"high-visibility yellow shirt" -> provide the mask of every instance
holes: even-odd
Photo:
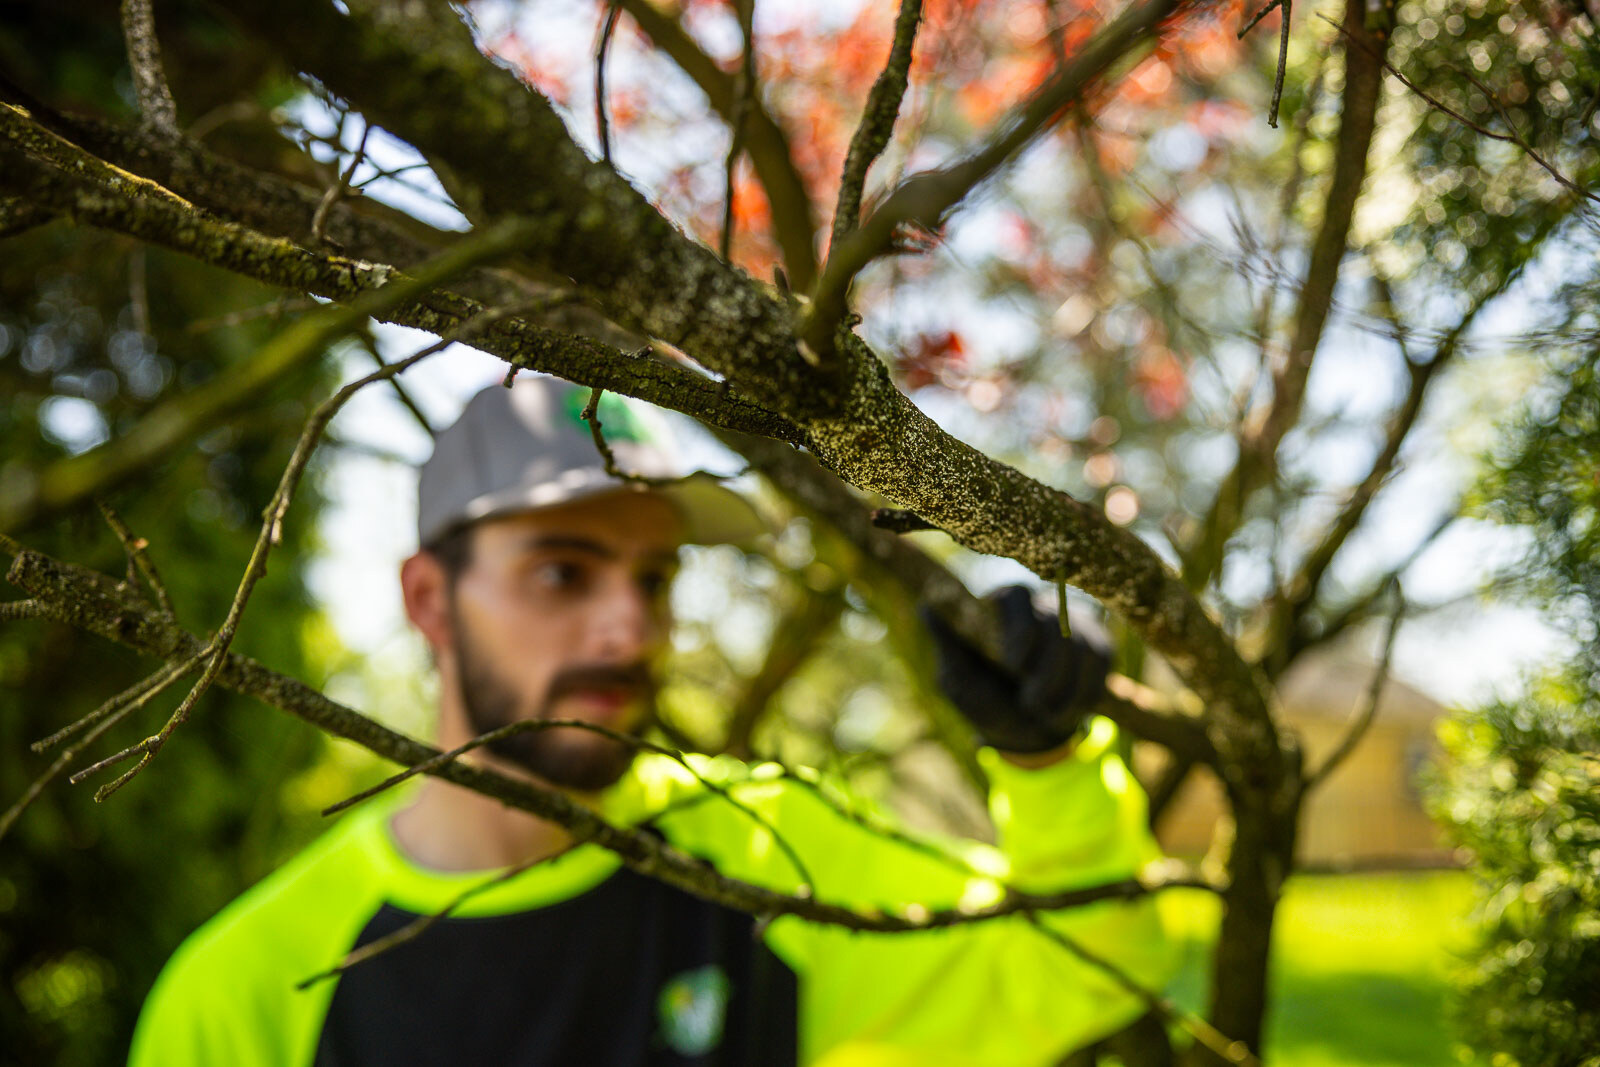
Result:
[[[131,1067],[342,1065],[387,1056],[394,1062],[430,1062],[432,1037],[508,1065],[549,1062],[802,1063],[814,1067],[1023,1067],[1055,1063],[1067,1052],[1116,1031],[1143,1013],[1146,1005],[1119,981],[1016,916],[912,933],[870,934],[783,916],[763,926],[633,875],[611,853],[588,844],[496,882],[497,872],[444,873],[418,867],[393,843],[388,821],[404,797],[373,800],[218,914],[180,947],[151,992],[133,1039]],[[1097,718],[1083,741],[1064,760],[1043,769],[1024,770],[982,750],[999,845],[942,840],[930,850],[877,834],[771,766],[695,757],[699,775],[727,787],[748,812],[716,796],[670,758],[646,755],[603,799],[602,812],[612,821],[645,826],[733,877],[791,892],[809,879],[815,899],[900,914],[991,903],[1009,886],[1038,893],[1125,880],[1157,856],[1141,791],[1116,751],[1114,725]],[[1176,964],[1151,900],[1098,903],[1041,918],[1142,985],[1159,991]],[[426,935],[335,978],[296,988],[341,961],[353,947],[455,905]],[[802,862],[804,874],[750,810],[774,828]],[[753,944],[784,972],[763,979]],[[703,956],[706,944],[720,945],[726,959]]]

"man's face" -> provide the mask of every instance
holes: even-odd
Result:
[[[640,730],[654,708],[656,665],[669,637],[668,587],[676,569],[681,523],[673,507],[658,494],[621,492],[549,509],[485,521],[472,530],[471,554],[450,593],[455,672],[468,728],[475,735],[516,721],[574,718],[626,734]],[[635,755],[633,746],[581,728],[557,727],[520,733],[489,745],[491,751],[555,785],[587,792],[608,786],[624,773]]]

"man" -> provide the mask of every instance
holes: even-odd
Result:
[[[372,802],[218,915],[182,947],[153,990],[134,1040],[133,1065],[612,1064],[1039,1065],[1119,1029],[1145,1009],[1127,989],[1018,916],[916,933],[861,934],[784,915],[766,924],[624,869],[613,854],[572,840],[564,828],[431,778],[413,791]],[[419,479],[419,551],[401,567],[405,610],[430,647],[440,676],[439,744],[447,750],[511,722],[578,719],[625,737],[646,728],[670,625],[667,596],[680,544],[739,541],[760,529],[748,503],[702,475],[663,483],[674,464],[621,407],[600,409],[620,469],[655,479],[652,489],[611,477],[580,416],[586,392],[545,378],[482,391],[438,442]],[[1045,892],[1127,878],[1156,853],[1144,825],[1143,799],[1115,752],[1110,722],[1080,723],[1102,687],[1105,661],[1085,646],[1064,641],[1019,591],[1002,598],[1008,664],[993,665],[936,625],[945,689],[995,748],[984,748],[1001,848],[967,844],[957,859],[873,833],[800,783],[722,758],[697,765],[739,801],[735,806],[665,757],[639,757],[625,739],[571,725],[515,733],[463,757],[568,793],[614,822],[636,825],[734,877],[836,903],[896,911],[990,904],[1009,886]],[[1171,963],[1150,902],[1104,903],[1041,919],[1156,987]],[[359,949],[364,957],[337,977],[296,988]]]

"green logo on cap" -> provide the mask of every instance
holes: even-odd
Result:
[[[604,436],[609,440],[619,440],[642,444],[650,444],[650,436],[630,407],[621,397],[611,393],[603,393],[597,408],[597,417],[602,425]],[[581,390],[571,390],[565,396],[564,405],[570,418],[587,433],[590,424],[581,416],[588,403],[588,394]]]

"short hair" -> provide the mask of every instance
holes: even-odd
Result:
[[[422,547],[423,551],[436,558],[445,570],[449,582],[454,585],[461,575],[471,565],[474,523],[456,525],[439,537]]]

